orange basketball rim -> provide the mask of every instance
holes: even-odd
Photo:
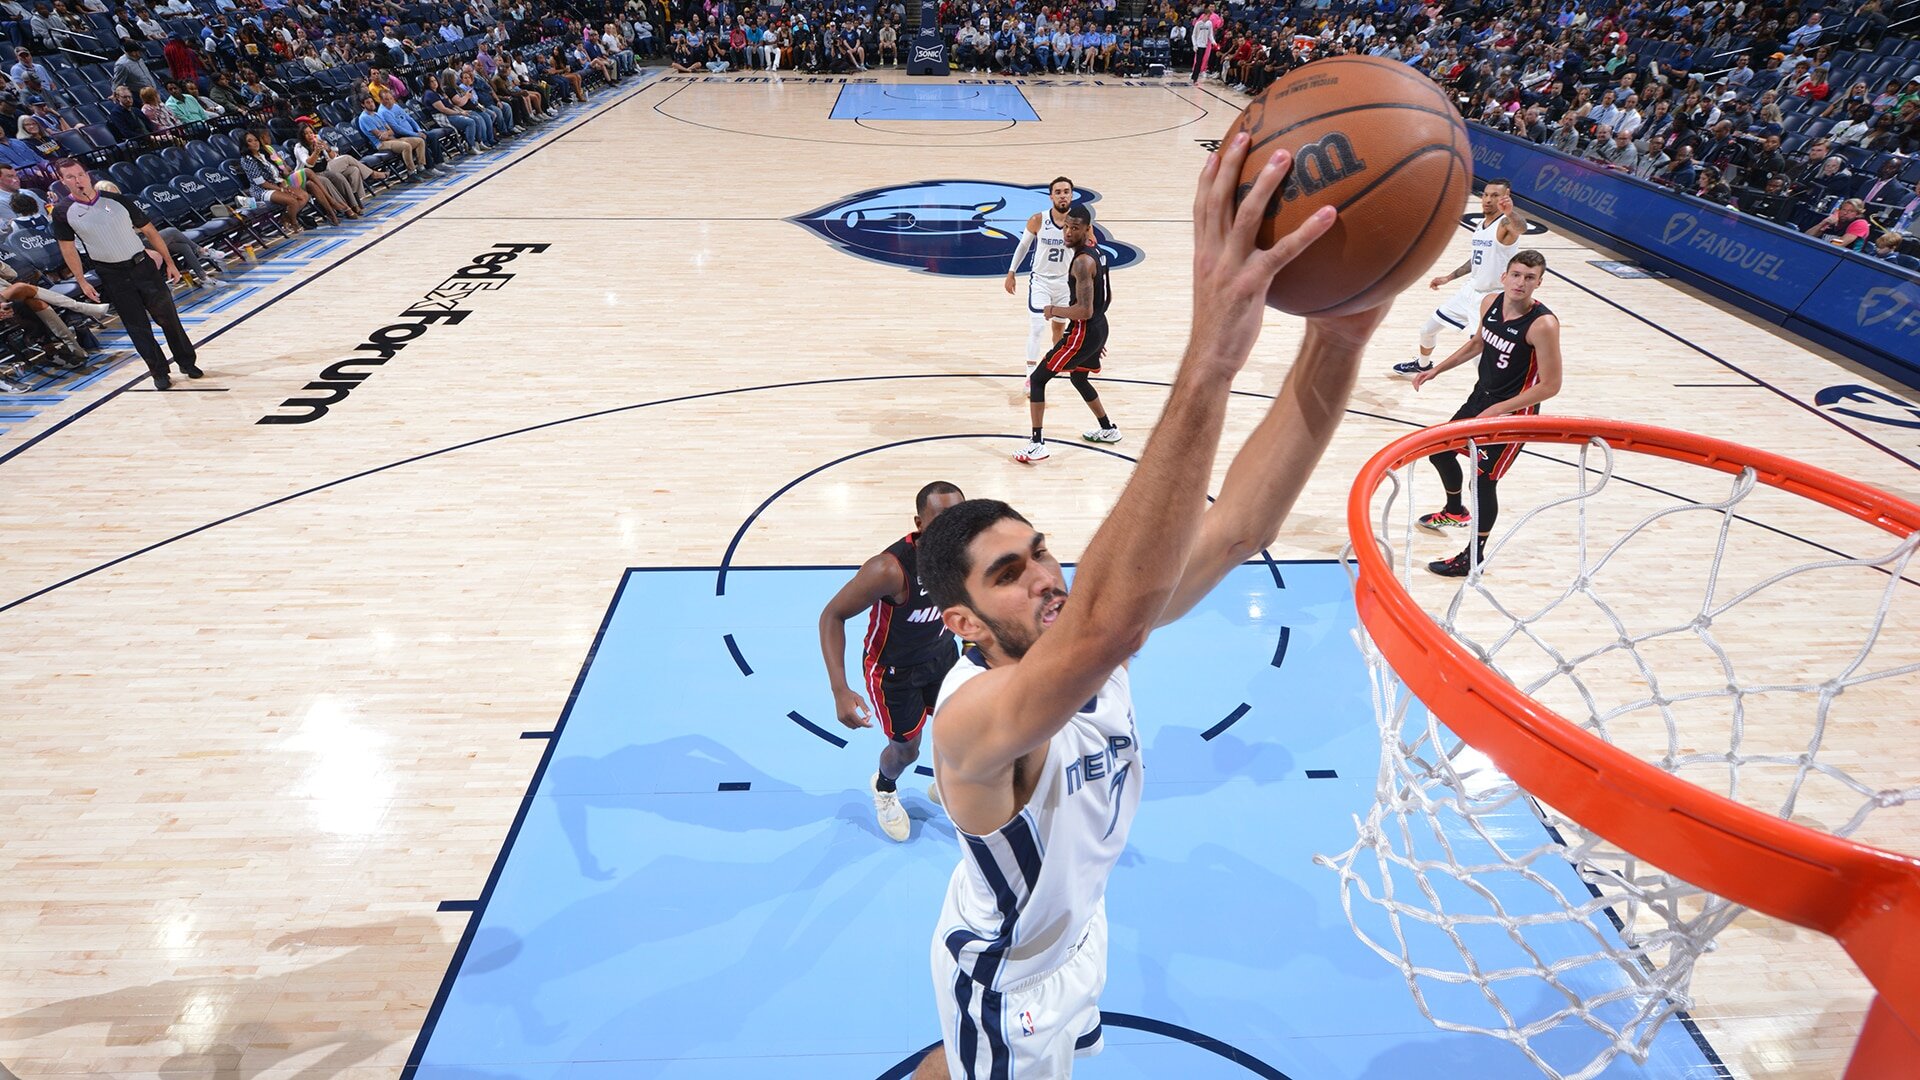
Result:
[[[1348,505],[1358,616],[1399,679],[1445,724],[1531,794],[1624,850],[1698,887],[1765,914],[1837,938],[1877,991],[1846,1076],[1848,1080],[1878,1080],[1910,1073],[1920,1061],[1920,860],[1801,826],[1702,789],[1583,730],[1500,677],[1436,623],[1397,580],[1370,518],[1373,496],[1391,472],[1440,451],[1517,442],[1583,444],[1597,438],[1618,451],[1650,455],[1734,474],[1752,467],[1759,482],[1828,506],[1903,539],[1920,528],[1920,507],[1835,473],[1768,452],[1698,435],[1627,422],[1562,416],[1508,416],[1447,424],[1406,435],[1373,455],[1357,476]]]

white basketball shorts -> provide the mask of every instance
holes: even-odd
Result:
[[[1071,1076],[1074,1059],[1100,1054],[1104,1044],[1098,1003],[1107,975],[1107,921],[1102,901],[1076,951],[1057,969],[994,992],[976,983],[957,967],[941,932],[933,938],[932,969],[949,1072],[953,1077],[1008,1075],[1024,1080],[1063,1080]]]

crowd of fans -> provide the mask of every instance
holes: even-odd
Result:
[[[241,248],[360,214],[383,187],[439,171],[447,160],[511,138],[649,62],[681,71],[857,72],[903,62],[913,32],[904,0],[465,0],[433,5],[384,0],[0,0],[0,23],[16,62],[0,71],[0,273],[54,285],[42,243],[48,213],[61,196],[53,162],[73,157],[175,219],[161,222],[180,260],[212,281]],[[1474,2],[1451,8],[1417,0],[1311,0],[1297,4],[1143,0],[939,0],[939,27],[956,70],[1004,75],[1183,75],[1255,94],[1286,72],[1322,56],[1363,53],[1407,63],[1452,90],[1467,117],[1573,156],[1920,269],[1920,59],[1919,0],[1668,0]],[[19,370],[20,336],[43,323],[0,300],[0,377]],[[233,187],[197,200],[190,171],[216,163]]]
[[[1012,76],[1060,74],[1159,75],[1170,71],[1256,94],[1285,72],[1323,56],[1360,53],[1406,62],[1455,92],[1464,115],[1488,126],[1916,269],[1920,183],[1920,4],[1888,0],[1712,0],[1617,0],[1605,3],[1475,3],[1450,8],[1401,0],[1318,0],[1292,5],[1150,0],[1136,13],[1111,0],[940,0],[940,26],[956,71]],[[672,10],[646,5],[636,40],[650,42],[664,25],[666,57],[677,72],[756,70],[847,73],[900,62],[908,36],[902,3],[799,2],[738,8],[728,0],[689,0]]]
[[[1363,53],[1405,62],[1452,90],[1467,118],[1595,163],[1796,229],[1912,270],[1920,264],[1920,39],[1920,3],[1889,11],[1882,0],[1847,0],[1829,5],[1713,0],[1628,0],[1620,4],[1486,5],[1450,9],[1377,1],[1337,11],[1328,4],[1274,9],[1254,4],[1148,11],[1141,26],[1149,47],[1165,36],[1171,66],[1254,93],[1294,67],[1325,55]]]
[[[16,62],[0,69],[0,280],[18,282],[0,297],[0,390],[42,387],[94,362],[92,326],[105,315],[100,305],[54,303],[68,318],[50,317],[46,294],[68,298],[95,285],[96,268],[87,264],[87,288],[68,275],[53,235],[55,212],[67,195],[56,166],[77,160],[92,173],[97,188],[132,198],[155,224],[188,288],[217,287],[228,267],[303,231],[360,216],[381,190],[441,173],[447,161],[485,150],[555,118],[567,105],[634,73],[649,47],[634,40],[635,23],[666,17],[640,0],[582,5],[515,0],[403,5],[392,0],[180,0],[109,7],[103,0],[0,0],[0,24]]]

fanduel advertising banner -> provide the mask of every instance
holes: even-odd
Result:
[[[1520,200],[1546,210],[1561,226],[1582,232],[1610,246],[1644,255],[1649,262],[1734,293],[1750,311],[1783,325],[1795,324],[1854,343],[1904,367],[1906,379],[1920,386],[1920,283],[1897,268],[1773,225],[1472,124],[1476,178],[1506,177]]]

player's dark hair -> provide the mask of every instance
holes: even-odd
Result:
[[[917,494],[915,500],[915,513],[924,517],[929,501],[935,496],[952,494],[959,495],[964,499],[964,493],[956,485],[943,481],[934,481],[924,486]]]
[[[1483,182],[1483,191],[1485,187],[1499,186],[1505,188],[1510,192],[1512,191],[1512,185],[1507,179],[1501,178],[1490,178]]]
[[[1054,187],[1062,183],[1066,183],[1072,190],[1078,190],[1072,180],[1065,176],[1057,176],[1048,184],[1049,192]]]
[[[1030,524],[1026,519],[1005,502],[987,499],[966,500],[941,513],[917,541],[919,578],[933,603],[943,607],[971,603],[965,583],[972,569],[969,545],[980,533],[1003,520],[1011,519]]]
[[[1508,264],[1509,268],[1517,264],[1544,271],[1546,264],[1546,258],[1541,252],[1531,249],[1525,249],[1517,252],[1511,257]]]
[[[1066,211],[1066,215],[1069,220],[1077,221],[1090,226],[1093,218],[1090,208],[1084,204],[1075,204]]]

